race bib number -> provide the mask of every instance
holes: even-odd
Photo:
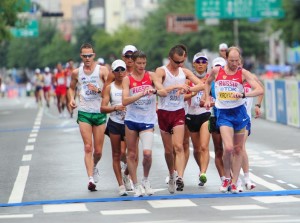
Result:
[[[195,95],[192,99],[192,101],[191,106],[195,107],[199,107],[200,105],[201,98],[203,94],[202,90],[201,92],[198,92],[197,95]]]
[[[171,106],[175,106],[179,105],[181,97],[181,95],[175,95],[177,94],[177,90],[172,90],[174,91],[171,91],[168,99],[169,99],[167,104]]]
[[[64,85],[65,83],[65,78],[64,77],[60,77],[60,79],[59,77],[57,81],[58,85]]]
[[[218,99],[222,101],[228,101],[237,100],[237,98],[233,97],[233,96],[235,92],[230,92],[226,91],[224,92],[218,92]]]

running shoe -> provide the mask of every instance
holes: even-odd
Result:
[[[139,184],[135,186],[134,189],[134,197],[143,197],[143,194],[141,184],[140,186]]]
[[[236,194],[238,193],[238,190],[236,185],[235,184],[231,184],[231,193]]]
[[[94,167],[93,172],[93,176],[95,184],[96,183],[98,183],[100,176],[99,171],[97,167]]]
[[[124,185],[120,185],[122,186],[119,186],[119,195],[122,196],[127,196],[128,194],[126,191],[126,189]]]
[[[243,192],[243,188],[242,183],[243,185],[241,178],[239,177],[236,184],[238,192]]]
[[[227,192],[229,187],[230,187],[231,181],[231,180],[232,179],[225,179],[222,183],[222,184],[219,189],[221,193],[222,192],[224,193]]]
[[[204,185],[207,181],[206,173],[203,173],[199,175],[199,181],[200,181],[198,185],[200,186],[204,186]]]
[[[148,180],[142,180],[142,186],[143,186],[145,190],[145,194],[149,196],[153,195],[154,193],[153,189],[151,188],[150,181]]]
[[[93,191],[98,191],[96,189],[96,185],[93,181],[89,181],[88,186],[88,190]]]
[[[181,177],[177,177],[176,184],[177,185],[176,190],[179,191],[183,191],[184,185],[183,179]]]
[[[128,191],[132,191],[133,189],[131,179],[130,180],[129,175],[125,175],[124,173],[123,177],[123,181],[127,192]]]
[[[170,177],[168,175],[165,179],[165,183],[168,184]]]
[[[251,190],[255,188],[257,186],[255,184],[250,181],[252,180],[248,180],[245,184],[247,190]]]
[[[176,193],[175,192],[176,186],[176,182],[174,177],[170,178],[172,177],[169,177],[168,187],[168,191],[172,194]]]

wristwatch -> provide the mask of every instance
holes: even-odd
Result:
[[[101,93],[101,89],[99,87],[97,93],[100,94]]]
[[[256,107],[261,108],[261,105],[259,104],[255,104],[255,106],[258,106]]]

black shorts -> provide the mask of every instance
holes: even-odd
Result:
[[[109,118],[105,132],[105,134],[109,136],[109,134],[121,135],[119,136],[121,136],[121,140],[124,141],[125,133],[125,125],[123,124],[118,123],[113,121]]]
[[[199,132],[202,125],[204,123],[209,120],[209,118],[211,114],[210,112],[207,112],[199,115],[195,115],[187,114],[185,120],[185,122],[190,132]]]
[[[217,125],[217,117],[213,116],[212,115],[209,119],[209,123],[208,128],[210,133],[215,133],[220,134],[220,130],[218,126]]]

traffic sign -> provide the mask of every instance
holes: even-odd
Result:
[[[282,0],[196,0],[196,15],[198,19],[214,18],[227,19],[250,18],[280,18],[284,17],[284,12],[282,8]]]
[[[11,28],[11,32],[13,36],[18,37],[37,37],[39,34],[38,21],[36,20],[29,20],[27,24],[24,28]]]

